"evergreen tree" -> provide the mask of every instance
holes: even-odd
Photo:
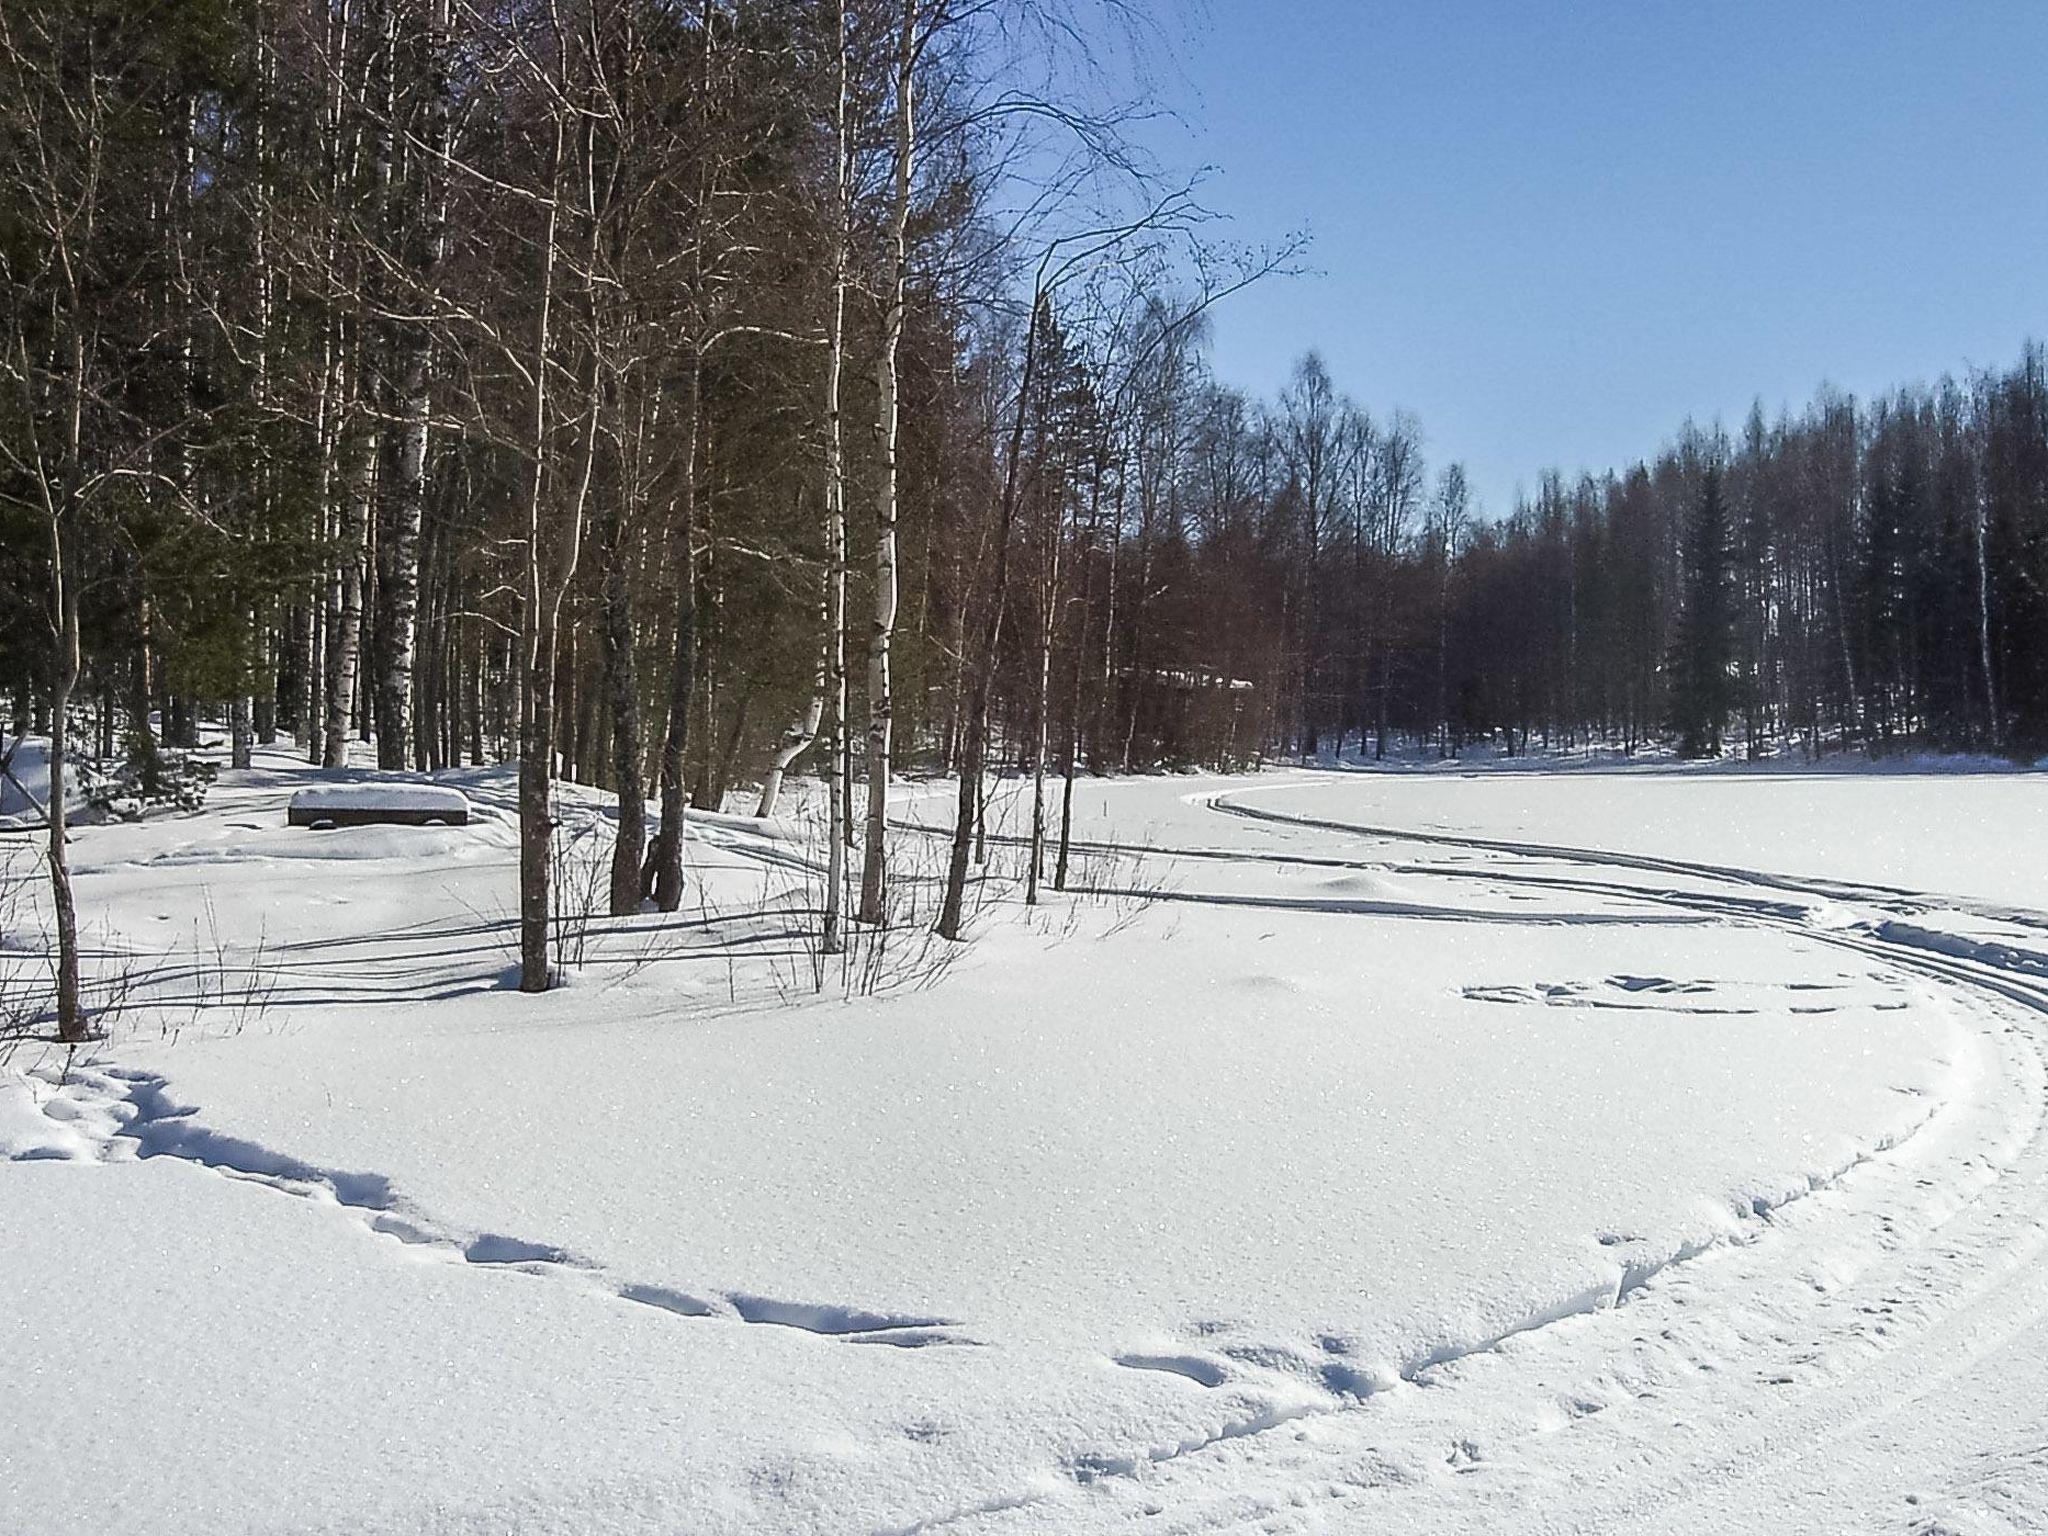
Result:
[[[1706,758],[1720,755],[1732,694],[1730,673],[1733,651],[1730,531],[1719,466],[1709,465],[1686,533],[1679,632],[1670,667],[1672,724],[1683,757]]]

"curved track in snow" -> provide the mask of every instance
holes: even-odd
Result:
[[[102,1530],[146,1476],[168,1530],[322,1529],[727,1532],[1184,1532],[2048,1534],[2048,915],[1832,877],[1861,850],[1830,824],[1798,876],[1750,869],[1783,853],[1663,858],[1693,828],[1607,817],[1634,852],[1386,825],[1420,802],[1358,775],[1110,786],[1067,913],[1005,925],[943,991],[753,1017],[788,996],[771,956],[806,910],[804,848],[724,825],[699,873],[735,896],[735,918],[700,912],[667,966],[507,1008],[476,961],[509,855],[489,837],[347,881],[237,820],[108,834],[101,863],[131,935],[224,891],[252,929],[270,909],[299,915],[279,949],[300,986],[274,1034],[140,1047],[133,1065],[56,1072],[63,1090],[29,1094],[31,1144],[0,1213],[16,1268],[63,1278],[19,1289],[26,1344],[1,1354],[0,1530]],[[2042,903],[2035,880],[1877,851],[1864,874]],[[116,1381],[106,1429],[77,1381]],[[412,1459],[362,1457],[397,1422]],[[174,1258],[116,1263],[142,1232]],[[469,1500],[429,1526],[420,1500]]]
[[[1289,828],[1308,829],[1359,839],[1468,850],[1591,872],[1593,879],[1429,866],[1432,875],[1514,881],[1566,891],[1598,890],[1737,921],[1765,924],[1799,933],[1804,938],[1870,956],[1960,986],[1994,994],[2048,1016],[2048,984],[2040,957],[2018,957],[2002,946],[1972,946],[1978,953],[1956,953],[1967,941],[1936,948],[1900,925],[1899,918],[1917,915],[1931,903],[2048,931],[2048,915],[1882,886],[1816,880],[1611,851],[1400,829],[1295,815],[1240,803],[1249,790],[1206,796],[1203,803],[1216,812]],[[1661,874],[1707,885],[1706,890],[1624,883],[1604,876],[1611,872]],[[1815,897],[1833,907],[1867,909],[1829,927],[1813,922]],[[1712,887],[1734,887],[1743,894],[1715,891]],[[1770,892],[1775,899],[1759,899],[1754,892]]]
[[[1590,849],[1357,823],[1254,805],[1290,784],[1199,797],[1213,811],[1314,841],[1319,861],[1607,895],[1782,931],[1965,992],[1987,1054],[1971,1094],[1939,1113],[1930,1127],[1778,1220],[1765,1241],[1658,1276],[1615,1311],[1564,1323],[1454,1368],[1432,1385],[1485,1384],[1479,1392],[1421,1392],[1322,1421],[1281,1444],[1282,1431],[1230,1449],[1232,1466],[1178,1465],[1134,1496],[1153,1530],[1875,1531],[1957,1536],[2048,1530],[2048,1136],[2042,1135],[2048,992],[2037,955],[1904,923],[1934,899],[1906,891]],[[1452,1489],[1419,1487],[1387,1448],[1435,1434]],[[1398,851],[1420,846],[1486,854],[1484,866],[1401,863]],[[2030,927],[2048,927],[2048,916],[1977,906],[1970,910]]]

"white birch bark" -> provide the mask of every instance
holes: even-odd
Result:
[[[828,560],[824,625],[826,684],[827,878],[821,936],[821,952],[834,955],[843,949],[843,918],[848,848],[840,829],[848,824],[847,721],[847,522],[841,386],[844,362],[844,315],[848,283],[851,147],[848,108],[849,73],[847,0],[840,0],[836,8],[838,72],[835,112],[836,140],[834,272],[827,332],[825,507]]]
[[[419,577],[419,545],[425,500],[432,397],[433,316],[446,240],[446,162],[450,147],[450,0],[431,0],[420,62],[426,148],[418,173],[418,199],[409,233],[413,315],[403,327],[398,346],[398,447],[380,570],[385,621],[381,654],[379,762],[386,769],[406,767],[411,750]]]
[[[828,633],[830,600],[828,596],[819,604],[820,642],[812,693],[804,713],[784,734],[765,774],[755,814],[760,820],[772,817],[775,813],[784,781],[789,769],[817,740],[825,709],[831,660],[831,646]]]
[[[879,925],[886,918],[886,819],[893,750],[892,646],[898,601],[897,520],[899,481],[899,350],[905,322],[911,181],[916,147],[914,94],[920,0],[903,0],[895,57],[895,130],[887,303],[877,375],[878,388],[877,433],[880,462],[876,498],[877,526],[875,606],[869,652],[868,792],[860,920]]]
[[[1990,744],[1995,751],[2003,746],[2003,731],[1993,664],[1988,546],[1988,518],[1982,487],[1975,494],[1974,542],[1978,630],[1977,638],[1984,688]]]
[[[366,419],[359,427],[354,458],[348,466],[341,510],[338,597],[329,636],[325,685],[326,708],[322,765],[329,768],[345,767],[352,709],[357,687],[365,568],[371,505],[374,495],[379,438],[373,422]]]

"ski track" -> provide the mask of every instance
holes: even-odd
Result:
[[[2048,1281],[2024,1282],[2048,1249],[2048,1147],[2041,1136],[2040,1028],[1997,1030],[2025,1081],[2031,1113],[2015,1145],[1988,1154],[1977,1144],[1923,1211],[1884,1209],[1901,1193],[1938,1187],[1911,1159],[1950,1106],[1937,1103],[1912,1127],[1776,1201],[1756,1199],[1734,1231],[1622,1266],[1617,1283],[1593,1288],[1483,1339],[1439,1346],[1375,1376],[1346,1363],[1338,1340],[1316,1358],[1283,1351],[1136,1350],[1110,1356],[1120,1368],[1179,1376],[1191,1391],[1222,1392],[1293,1377],[1307,1390],[1246,1393],[1243,1410],[1207,1432],[1166,1444],[1082,1454],[1034,1486],[986,1495],[892,1531],[1061,1529],[1069,1499],[1121,1500],[1154,1531],[1321,1529],[1332,1508],[1400,1494],[1418,1474],[1378,1440],[1416,1441],[1419,1426],[1448,1447],[1442,1475],[1469,1479],[1504,1462],[1499,1431],[1463,1431],[1457,1383],[1487,1372],[1538,1373],[1527,1393],[1554,1396],[1559,1424],[1521,1431],[1521,1439],[1594,1422],[1620,1402],[1661,1400],[1629,1376],[1660,1378],[1683,1355],[1688,1375],[1716,1355],[1751,1370],[1755,1393],[1826,1381],[1831,1346],[1851,1338],[1854,1411],[1843,1416],[1828,1397],[1765,1413],[1731,1445],[1702,1430],[1685,1456],[1656,1456],[1655,1470],[1558,1521],[1518,1508],[1515,1530],[1671,1529],[1656,1523],[1721,1474],[1779,1467],[1914,1404],[2048,1318]],[[1572,875],[1330,857],[1277,850],[1147,848],[1156,857],[1393,871],[1638,901],[1662,913],[1522,913],[1368,900],[1214,896],[1161,889],[1148,896],[1421,920],[1551,923],[1755,924],[1770,927],[2048,1016],[2048,956],[1912,924],[1931,904],[2048,932],[2043,915],[1902,891],[1585,849],[1346,823],[1239,804],[1240,795],[1309,786],[1302,782],[1187,796],[1188,801],[1276,831],[1461,849],[1576,870]],[[106,1063],[29,1068],[50,1090],[42,1111],[73,1136],[72,1150],[34,1149],[26,1157],[88,1156],[105,1163],[160,1157],[333,1207],[421,1259],[564,1282],[686,1319],[783,1326],[835,1342],[916,1347],[981,1344],[953,1320],[632,1281],[560,1246],[495,1232],[465,1231],[422,1214],[382,1175],[322,1168],[204,1125],[159,1076]],[[1819,1228],[1835,1214],[1807,1210],[1845,1197],[1876,1230],[1883,1257],[1865,1273],[1841,1277],[1786,1276],[1765,1240],[1789,1221]],[[2023,1433],[2012,1445],[1986,1449],[1971,1480],[1997,1502],[2048,1521],[2048,1450]],[[1753,1336],[1753,1308],[1731,1308],[1726,1261],[1754,1249],[1744,1264],[1782,1289],[1819,1297],[1814,1341],[1792,1341],[1773,1317]],[[1630,1007],[1560,988],[1474,988],[1480,1000]],[[1634,1360],[1620,1360],[1606,1337],[1574,1352],[1571,1330],[1607,1316],[1633,1325]],[[1539,1357],[1520,1348],[1558,1334],[1568,1367],[1595,1379],[1558,1392]],[[1608,870],[1742,888],[1740,893],[1624,883],[1600,876]],[[1817,925],[1815,900],[1880,910],[1849,927]],[[1823,1318],[1832,1297],[1883,1289],[1883,1304]],[[1610,977],[1620,993],[1688,990],[1664,978]],[[1900,1529],[1924,1536],[1950,1531],[1932,1511]],[[1850,1195],[1861,1176],[1882,1175],[1875,1200]],[[1480,1500],[1475,1530],[1504,1512]],[[1621,1249],[1636,1239],[1610,1232],[1600,1242]],[[1405,1529],[1398,1504],[1379,1512]],[[1374,1423],[1378,1408],[1404,1425]]]
[[[2041,956],[1899,921],[1933,902],[1913,892],[1804,880],[1588,850],[1362,826],[1234,803],[1235,793],[1194,797],[1209,808],[1288,830],[1465,848],[1520,860],[1716,881],[1880,907],[1847,928],[1818,926],[1813,903],[1497,870],[1395,865],[1407,872],[1619,895],[1773,928],[2019,1006],[2012,1022],[1984,1019],[1984,1028],[2008,1054],[2007,1088],[2018,1124],[2008,1143],[1989,1148],[1965,1133],[1956,1147],[1923,1147],[1919,1133],[1859,1158],[1829,1190],[1847,1190],[1861,1173],[1875,1177],[1858,1213],[1877,1228],[1876,1255],[1858,1274],[1788,1274],[1765,1245],[1734,1262],[1724,1250],[1693,1270],[1662,1264],[1615,1297],[1632,1303],[1612,1320],[1633,1322],[1632,1360],[1596,1348],[1584,1362],[1607,1390],[1563,1392],[1563,1428],[1590,1424],[1615,1402],[1683,1402],[1665,1381],[1746,1365],[1754,1386],[1713,1405],[1679,1450],[1616,1433],[1627,1469],[1594,1497],[1563,1499],[1567,1513],[1543,1512],[1554,1492],[1525,1464],[1500,1498],[1480,1500],[1468,1523],[1420,1526],[1390,1497],[1379,1514],[1404,1529],[1663,1532],[1694,1527],[1685,1510],[1904,1416],[1968,1372],[2001,1358],[2022,1335],[2048,1328],[2048,1140],[2040,1135],[2045,1095],[2039,1019],[2048,1013]],[[1320,1529],[1334,1507],[1374,1507],[1374,1495],[1396,1494],[1413,1474],[1365,1442],[1393,1434],[1349,1414],[1332,1452],[1310,1452],[1262,1493],[1190,1488],[1185,1510],[1148,1530]],[[1896,1528],[1913,1536],[2048,1529],[2048,1444],[2024,1428],[2010,1443],[1984,1448],[1955,1491],[1970,1507],[1953,1521],[1914,1496]],[[1447,1401],[1418,1416],[1450,1440],[1450,1475],[1474,1474],[1496,1461],[1473,1437],[1454,1434],[1459,1410]],[[1808,1288],[1816,1299],[1807,1332],[1732,1282],[1732,1261],[1778,1291],[1776,1305]],[[1496,1348],[1461,1354],[1448,1376],[1515,1372],[1518,1365]],[[1944,900],[1939,904],[2040,929],[2048,917]],[[1912,1197],[1936,1187],[1933,1158],[1958,1155],[1951,1184],[1915,1210]],[[1804,1529],[1761,1502],[1751,1529]],[[1779,1209],[1768,1221],[1830,1220],[1829,1213]],[[1165,1489],[1152,1489],[1143,1512],[1168,1514]],[[1813,1256],[1790,1255],[1804,1272]],[[1556,1390],[1548,1376],[1531,1393]]]
[[[2048,916],[1885,887],[1796,878],[1604,851],[1359,825],[1238,804],[1237,796],[1316,785],[1311,781],[1186,796],[1189,803],[1289,832],[1454,848],[1579,870],[1574,876],[1256,849],[1147,847],[1150,856],[1404,873],[1627,899],[1665,910],[1635,920],[1762,925],[2017,1007],[2034,1025],[1985,1018],[1981,1026],[2008,1058],[1988,1089],[2013,1095],[1987,1149],[1983,1126],[1940,1127],[1972,1106],[1936,1104],[1925,1119],[1781,1203],[1757,1202],[1739,1231],[1623,1270],[1622,1280],[1485,1339],[1406,1362],[1393,1380],[1346,1379],[1340,1363],[1321,1371],[1329,1398],[1193,1440],[1069,1469],[1070,1484],[975,1501],[905,1529],[1066,1532],[1074,1483],[1150,1532],[1313,1531],[1341,1528],[1545,1533],[1631,1531],[1656,1536],[1701,1524],[1684,1510],[1899,1417],[2048,1320],[2048,1139],[2039,1135],[2048,1092],[2039,1019],[2048,1015],[2048,963],[2038,954],[1903,922],[1933,905],[2048,932]],[[1957,1485],[1969,1508],[1953,1521],[1915,1496],[1896,1528],[1905,1536],[1972,1536],[2048,1529],[2048,1450],[2039,1431],[2023,1431],[2012,1444],[1984,1449]],[[1620,1442],[1594,1454],[1595,1493],[1564,1497],[1539,1468],[1516,1461],[1560,1431],[1599,1425]],[[1471,909],[1369,901],[1295,901],[1159,890],[1160,898],[1438,920],[1470,920]],[[1431,1443],[1448,1448],[1435,1475],[1460,1478],[1470,1506],[1459,1515],[1400,1502],[1422,1476],[1410,1451]],[[1651,1438],[1699,1380],[1740,1373],[1743,1389],[1708,1404],[1675,1450]],[[1504,1375],[1533,1417],[1473,1428],[1474,1401],[1446,1388]],[[1226,1385],[1224,1367],[1198,1353],[1120,1355],[1119,1365],[1185,1376],[1196,1390]],[[1601,878],[1609,870],[1740,888],[1701,891]],[[1740,1529],[1803,1529],[1766,1501]],[[1833,1251],[1849,1216],[1872,1249],[1860,1259]],[[1613,977],[1608,984],[1627,995],[1645,984],[1683,991],[1663,978]],[[1846,928],[1823,906],[1876,908]],[[1793,1230],[1819,1254],[1763,1241]],[[1615,921],[1606,914],[1562,913],[1548,922]],[[1628,1406],[1648,1409],[1652,1424],[1629,1424]],[[1603,1246],[1626,1247],[1626,1234],[1601,1234]],[[1946,1182],[1928,1172],[1950,1159]]]

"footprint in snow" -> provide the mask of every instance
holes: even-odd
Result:
[[[1213,1389],[1222,1386],[1227,1378],[1226,1369],[1217,1361],[1193,1354],[1162,1354],[1126,1353],[1114,1357],[1115,1363],[1128,1369],[1158,1372],[1180,1376],[1203,1387]]]

